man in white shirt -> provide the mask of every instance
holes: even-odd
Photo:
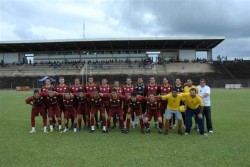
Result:
[[[210,92],[210,87],[206,85],[206,83],[205,79],[200,79],[200,85],[196,88],[198,88],[198,95],[201,97],[204,104],[204,108],[203,113],[206,120],[206,125],[208,132],[213,133],[213,130],[211,116],[211,109],[210,96],[211,90]]]

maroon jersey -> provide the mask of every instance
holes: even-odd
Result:
[[[99,88],[100,93],[110,93],[111,91],[111,87],[109,85],[103,86],[102,84]]]
[[[148,95],[152,93],[155,95],[157,95],[159,92],[159,86],[156,84],[152,85],[148,84],[145,89],[145,92],[146,96],[150,96]]]
[[[121,87],[115,88],[117,87],[113,87],[113,89],[116,89],[118,94],[121,94],[122,96],[123,92],[123,88]]]
[[[146,99],[146,107],[148,111],[154,113],[152,112],[157,112],[158,111],[159,103],[160,99],[156,98],[155,99],[153,102],[149,100],[151,99],[147,98]]]
[[[60,86],[62,85],[57,85],[56,88],[56,92],[60,93],[64,93],[66,89],[67,90],[69,88],[65,83],[64,85]]]
[[[78,107],[81,108],[87,106],[88,102],[88,98],[85,96],[81,97],[77,96],[76,98],[78,102]]]
[[[58,103],[59,97],[55,95],[56,96],[50,97],[51,96],[46,96],[45,101],[46,99],[46,103],[50,106],[48,107],[53,107],[58,106]]]
[[[86,85],[85,90],[86,88],[86,93],[88,93],[92,95],[95,89],[96,91],[96,89],[99,90],[98,86],[95,84],[91,85]]]
[[[44,97],[42,97],[42,96],[37,99],[33,96],[29,97],[29,98],[25,100],[26,104],[31,104],[34,106],[32,107],[39,108],[44,108]]]
[[[126,101],[126,97],[124,96],[118,95],[118,97],[116,99],[111,97],[110,95],[109,102],[109,108],[112,109],[121,109],[122,108],[122,104],[125,99]]]
[[[90,103],[91,107],[98,108],[104,107],[104,101],[102,97],[98,97],[98,98],[91,97],[89,100],[91,104]]]
[[[160,91],[161,95],[165,95],[171,92],[173,88],[173,86],[169,84],[167,86],[161,85],[160,87]]]
[[[44,86],[41,88],[41,92],[48,92],[48,89],[51,88],[52,88],[53,91],[54,89],[54,87],[52,85],[48,87]]]
[[[65,111],[68,112],[75,112],[76,111],[74,107],[74,103],[73,98],[67,99],[64,97],[63,100],[63,104],[65,108]]]
[[[75,85],[71,87],[71,92],[74,93],[78,93],[79,88],[80,89],[84,90],[82,91],[85,92],[85,90],[84,86],[79,84],[80,85]]]
[[[136,101],[134,103],[130,98],[128,102],[129,107],[133,110],[141,110],[141,104],[143,100],[141,97],[137,97]]]
[[[129,96],[130,96],[131,93],[135,92],[135,87],[132,85],[129,86],[125,85],[124,84],[123,91],[124,95]]]

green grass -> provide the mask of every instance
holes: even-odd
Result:
[[[250,110],[248,106],[250,102],[250,89],[238,90],[232,90],[212,89],[212,113],[214,133],[206,137],[198,135],[194,130],[189,136],[178,136],[176,131],[172,130],[168,136],[159,135],[155,129],[151,128],[152,129],[150,134],[141,135],[139,128],[131,130],[128,135],[121,134],[117,128],[108,134],[104,134],[98,131],[90,135],[86,130],[76,134],[71,131],[65,134],[61,134],[57,132],[45,134],[40,131],[42,124],[42,119],[37,116],[36,123],[36,128],[37,132],[34,134],[29,134],[30,129],[30,105],[26,105],[24,101],[27,97],[31,96],[33,92],[0,91],[0,166],[73,166],[105,166],[110,167],[114,166],[118,167],[123,166],[189,166],[250,166]]]

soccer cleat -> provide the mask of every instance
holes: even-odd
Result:
[[[213,130],[209,130],[209,133],[213,133]]]
[[[63,132],[65,133],[69,130],[65,128]]]
[[[162,130],[160,129],[158,129],[158,134],[162,134]]]
[[[99,129],[99,125],[97,123],[96,125],[96,129]]]
[[[110,131],[109,127],[106,131],[106,133],[109,133]]]
[[[156,121],[155,124],[155,129],[158,129],[158,125]]]
[[[93,133],[95,131],[90,129],[89,132],[89,133]]]
[[[204,133],[200,135],[204,136],[208,136],[208,134],[206,133]]]
[[[183,133],[186,135],[189,135],[189,133],[187,132]]]
[[[125,133],[125,129],[121,129],[121,133]]]
[[[126,128],[124,131],[124,134],[128,134],[129,132],[128,128],[127,130]]]
[[[143,127],[141,130],[141,134],[145,134],[145,129]]]
[[[48,133],[47,129],[44,129],[43,131],[44,133]]]
[[[180,130],[178,130],[178,134],[181,135],[183,135],[183,132]]]
[[[168,135],[168,131],[166,131],[165,130],[164,135]]]
[[[35,133],[36,131],[37,130],[33,129],[28,133],[32,134],[30,133]]]
[[[146,130],[146,133],[150,133],[150,129],[148,127]]]
[[[116,127],[117,126],[112,126],[111,129],[115,129]]]
[[[52,129],[50,129],[50,133],[54,132],[54,130]]]

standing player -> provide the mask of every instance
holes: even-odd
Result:
[[[144,134],[144,129],[142,117],[142,106],[143,98],[145,97],[141,96],[137,97],[137,94],[135,93],[131,93],[131,95],[129,99],[128,100],[128,107],[129,105],[128,112],[126,126],[125,134],[129,132],[130,122],[131,115],[135,115],[135,113],[137,117],[138,116],[140,121],[141,133]]]
[[[191,88],[190,91],[190,93],[182,93],[182,94],[185,98],[185,104],[187,109],[186,114],[186,128],[185,135],[186,135],[190,134],[190,130],[192,126],[192,117],[193,115],[197,116],[198,120],[198,124],[199,132],[201,135],[206,135],[208,134],[204,133],[204,124],[203,113],[204,105],[201,98],[198,96],[195,88]]]
[[[126,83],[123,88],[124,96],[125,94],[128,98],[131,94],[131,93],[135,92],[135,88],[132,84],[132,81],[130,77],[127,77],[126,82]],[[123,120],[126,121],[126,117],[128,110],[128,106],[127,102],[124,102],[124,106],[123,111],[124,111],[123,116]],[[132,126],[134,127],[135,125],[133,119],[132,122]],[[124,127],[126,127],[126,124],[124,124]]]
[[[135,86],[135,93],[140,96],[143,96],[144,98],[145,94],[145,86],[143,82],[143,78],[142,77],[138,77],[137,84]],[[145,101],[142,101],[141,104],[143,119],[144,119],[146,111],[146,105]],[[138,125],[138,118],[136,115],[136,118],[135,125]]]
[[[99,87],[94,83],[94,80],[92,76],[91,75],[88,79],[88,82],[86,86],[85,85],[86,93],[88,93],[91,97],[96,89],[97,90],[99,91]],[[98,117],[99,116],[95,115],[96,125],[97,130],[99,128],[98,121]],[[89,113],[91,112],[91,107],[92,106],[88,105]],[[90,122],[89,123],[90,125]]]
[[[94,132],[95,128],[94,130],[94,119],[96,114],[97,116],[99,110],[100,114],[101,116],[102,114],[102,124],[101,124],[103,128],[103,132],[106,132],[106,125],[105,110],[103,96],[102,98],[99,94],[99,91],[97,90],[95,90],[92,96],[91,95],[89,101],[91,105],[91,127],[90,131],[91,133]],[[96,122],[98,121],[96,118]]]
[[[25,100],[26,104],[28,104],[32,105],[31,116],[31,124],[32,130],[28,133],[34,133],[36,132],[35,127],[35,118],[40,112],[40,116],[41,115],[43,119],[43,123],[44,127],[43,129],[44,133],[47,133],[47,127],[46,129],[47,123],[47,117],[45,113],[44,98],[40,95],[39,90],[35,89],[33,93],[33,96],[32,96]]]
[[[213,130],[211,116],[211,107],[210,96],[211,90],[210,92],[210,87],[206,85],[206,83],[205,79],[200,79],[200,85],[198,87],[198,95],[201,97],[204,104],[204,108],[203,112],[206,120],[206,124],[207,130],[209,133],[213,133]]]
[[[168,94],[163,96],[161,96],[163,100],[167,100],[168,101],[167,106],[166,115],[165,130],[164,134],[166,135],[168,134],[170,121],[172,117],[173,114],[176,114],[176,117],[178,121],[178,133],[179,135],[183,135],[183,133],[181,129],[182,127],[182,116],[180,111],[179,110],[181,102],[183,99],[182,95],[178,94],[176,89],[173,89],[172,92],[172,94]]]
[[[183,87],[181,83],[181,80],[178,78],[176,78],[175,82],[174,89],[176,89],[177,93],[182,93],[183,91]],[[170,121],[170,125],[169,123],[170,127],[171,127],[175,128],[176,124],[175,123],[175,115],[173,112],[173,116],[171,120]],[[185,125],[185,120],[186,122],[185,117],[185,112],[181,112],[184,125]],[[181,105],[184,105],[183,101],[182,103],[181,101]],[[174,125],[171,125],[171,121],[173,124]]]
[[[102,81],[102,83],[99,88],[100,92],[100,93],[104,93],[106,94],[109,93],[107,94],[111,93],[111,87],[106,83],[108,82],[106,78],[103,78]],[[104,100],[104,105],[106,112],[107,114],[109,110],[108,106],[109,102],[109,101],[105,99]],[[100,122],[102,121],[102,116],[100,115],[99,123]]]
[[[159,93],[159,86],[155,83],[155,79],[152,75],[152,77],[150,77],[150,80],[148,85],[146,86],[145,91],[146,96],[149,97],[150,94],[154,94],[154,96],[157,96]],[[156,130],[158,127],[157,123],[157,119],[158,118],[154,117],[155,125]]]
[[[168,83],[168,79],[169,78],[165,77],[163,79],[163,85],[160,86],[160,94],[162,95],[166,95],[170,93],[172,91],[173,87],[173,86]],[[163,100],[161,101],[160,110],[163,121],[165,111],[167,107],[167,102],[168,104],[167,100]]]
[[[149,123],[148,122],[152,119],[150,118],[154,117],[154,119],[158,120],[159,124],[158,133],[161,134],[162,132],[162,119],[161,114],[159,110],[160,103],[160,99],[156,98],[152,92],[147,99],[146,97],[146,104],[147,110],[145,118],[144,125],[146,128],[146,133],[150,133]]]
[[[71,95],[69,90],[66,90],[64,94],[62,99],[65,110],[64,117],[65,128],[63,132],[67,132],[68,130],[68,122],[69,118],[73,119],[74,120],[73,125],[74,132],[77,132],[76,126],[77,124],[76,114],[76,110],[74,105],[74,101],[73,98],[75,98]]]

